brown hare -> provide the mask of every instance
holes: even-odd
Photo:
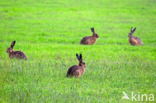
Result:
[[[130,33],[128,35],[129,39],[129,43],[134,46],[137,45],[143,45],[143,43],[139,38],[132,35],[135,31],[136,30],[136,26],[135,28],[131,28]]]
[[[20,51],[14,51],[13,48],[16,42],[17,41],[13,41],[10,46],[7,50],[8,55],[9,53],[9,58],[13,59],[11,58],[23,59],[27,59],[26,55],[22,52]]]
[[[97,37],[98,39],[99,37],[97,33],[96,34],[94,28],[91,28],[91,32],[94,34],[91,36],[87,36],[83,38],[82,39],[80,42],[80,44],[87,45],[93,45],[96,41]]]
[[[68,69],[67,74],[66,76],[69,77],[81,77],[79,76],[83,75],[83,74],[85,71],[86,66],[84,61],[83,63],[82,54],[78,55],[77,53],[76,56],[79,62],[79,64],[77,65],[72,66]]]

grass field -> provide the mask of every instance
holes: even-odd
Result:
[[[0,3],[0,103],[131,103],[134,101],[128,100],[123,100],[121,97],[123,96],[122,92],[124,91],[129,94],[132,92],[147,94],[153,94],[156,96],[156,20],[156,0],[76,0],[10,0],[1,0]],[[85,74],[79,78],[66,78],[66,73],[69,67],[78,63],[75,54],[77,53],[82,53],[87,66]],[[19,50],[24,51],[28,58],[27,61],[14,59],[10,60],[6,51],[12,40],[16,40],[15,50]],[[91,35],[90,27],[95,27],[96,32],[98,33],[100,37],[95,45],[89,46],[84,46],[79,44],[81,38],[87,35]],[[132,26],[137,28],[135,35],[139,37],[143,40],[144,44],[143,46],[131,46],[128,42],[128,32]]]

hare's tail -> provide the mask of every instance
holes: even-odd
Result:
[[[141,45],[145,45],[144,44],[141,40]]]

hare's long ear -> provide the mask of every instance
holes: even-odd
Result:
[[[16,42],[17,41],[12,41],[11,45],[9,46],[12,48],[13,48]]]
[[[79,56],[76,52],[76,56],[78,60],[80,60]]]
[[[78,55],[77,53],[76,56],[79,62],[82,62],[82,54]]]
[[[82,55],[81,53],[79,57],[81,61],[83,61],[82,56]]]
[[[95,30],[93,26],[91,29],[91,32],[95,33]]]
[[[136,29],[136,27],[131,31],[134,33]]]

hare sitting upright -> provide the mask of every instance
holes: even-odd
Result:
[[[13,41],[10,46],[7,50],[8,55],[9,53],[9,58],[13,59],[11,58],[23,59],[27,59],[26,55],[22,52],[20,51],[14,51],[13,48],[16,42],[17,41]]]
[[[77,53],[76,56],[79,62],[79,64],[77,65],[72,66],[68,69],[67,74],[66,76],[69,77],[80,77],[85,71],[86,66],[84,62],[83,63],[82,54],[78,55]]]
[[[98,34],[96,33],[95,32],[94,28],[91,28],[91,32],[93,33],[92,36],[87,36],[83,38],[82,39],[80,42],[80,44],[87,45],[91,45],[95,43],[97,38],[99,38]]]
[[[129,43],[134,46],[137,45],[143,45],[143,43],[139,38],[132,35],[135,31],[136,30],[136,26],[134,29],[132,27],[129,34],[128,35],[129,39]]]

